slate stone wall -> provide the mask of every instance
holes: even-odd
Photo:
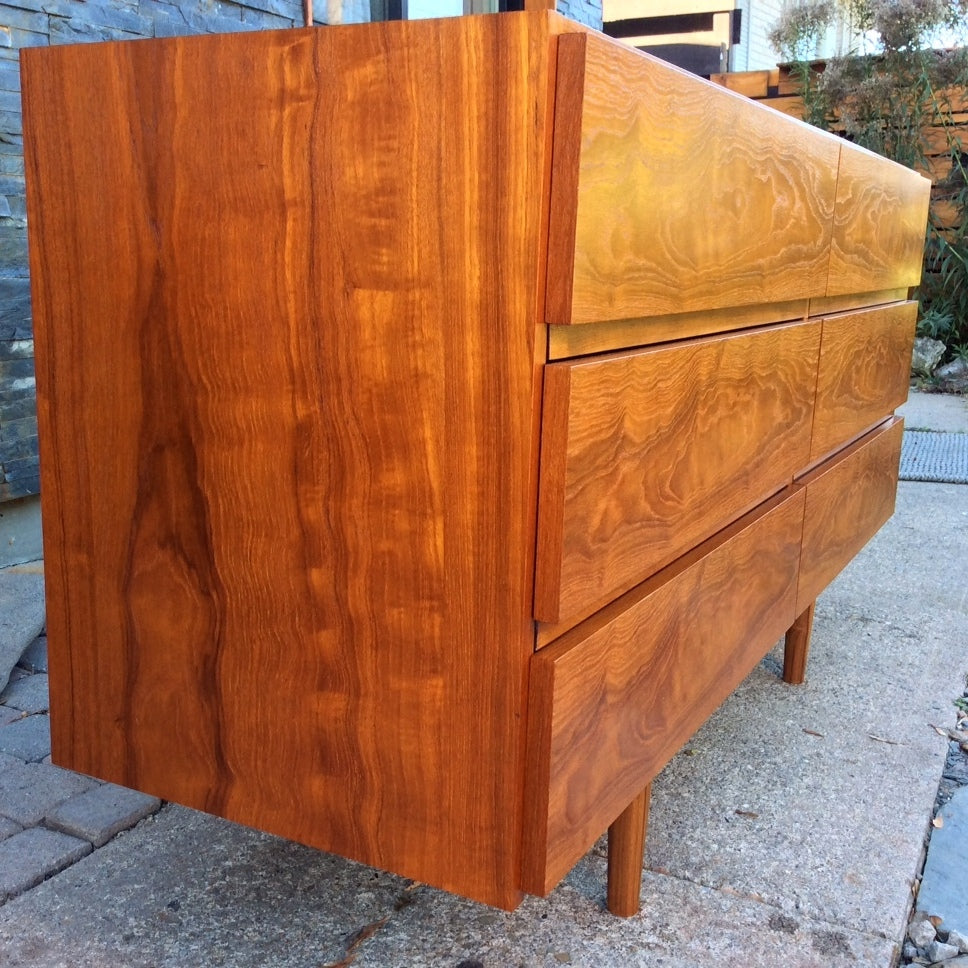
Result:
[[[556,9],[564,15],[576,21],[601,31],[603,20],[603,0],[557,0]],[[642,0],[644,6],[647,5],[647,0]]]
[[[26,239],[19,71],[16,49],[11,46],[0,46],[0,502],[37,493],[39,489],[32,337]],[[7,10],[0,7],[0,45],[12,44],[12,27],[5,26]],[[14,10],[19,18],[24,11]]]
[[[288,28],[303,24],[302,0],[0,0],[0,502],[39,493],[35,386],[27,252],[22,123],[18,59],[20,48],[55,44],[261,29]],[[369,0],[314,0],[316,22],[357,22],[368,18]],[[559,9],[573,19],[601,27],[601,0],[560,0]]]

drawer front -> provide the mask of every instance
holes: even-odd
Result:
[[[802,479],[806,492],[802,555],[797,597],[797,614],[807,608],[892,515],[894,510],[904,421],[896,419],[889,424],[862,438],[843,453]]]
[[[827,318],[823,320],[815,420],[811,448],[811,461],[819,460],[884,419],[906,400],[908,392],[917,302],[905,303]]]
[[[832,235],[827,296],[916,286],[920,282],[931,181],[908,169],[845,142],[840,159],[835,220]]]
[[[803,490],[792,487],[533,657],[531,675],[524,890],[546,894],[788,629],[795,618],[796,581],[804,501]]]
[[[820,341],[820,322],[785,325],[545,367],[535,618],[548,624],[586,617],[596,608],[650,576],[783,487],[808,461],[816,370]]]
[[[546,312],[549,323],[586,323],[807,298],[825,293],[840,141],[607,38],[578,33],[559,38]]]

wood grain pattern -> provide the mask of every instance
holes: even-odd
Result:
[[[804,499],[803,489],[792,489],[771,501],[534,656],[532,671],[525,859],[523,887],[532,893],[545,894],[564,875],[744,677],[793,622]]]
[[[611,914],[620,917],[631,917],[639,912],[643,863],[643,852],[647,829],[652,785],[648,785],[608,828],[608,838],[607,907]]]
[[[768,70],[759,70],[734,73],[723,73],[710,75],[710,82],[718,84],[738,93],[751,98],[764,98],[768,96],[772,72]]]
[[[562,324],[614,320],[796,299],[824,294],[839,147],[836,139],[626,47],[594,34],[561,37],[558,47],[558,78],[546,320]]]
[[[912,301],[886,307],[825,318],[823,322],[815,413],[810,455],[812,461],[819,460],[881,421],[906,400],[910,379],[911,358],[918,304]]]
[[[903,424],[902,419],[896,418],[888,424],[872,432],[802,479],[806,492],[802,553],[797,595],[797,615],[803,613],[894,512]]]
[[[830,251],[830,262],[826,295],[831,296],[853,292],[914,286],[920,281],[931,183],[915,172],[845,142],[841,150],[835,215]]]
[[[23,61],[49,608],[55,761],[505,907],[516,904],[521,832],[522,722],[533,630],[530,618],[537,472],[535,334],[540,318],[549,134],[549,28],[566,22],[542,13],[28,50]]]
[[[809,529],[800,595],[811,599],[889,511],[900,429],[869,437],[792,489],[785,486],[808,461],[821,328],[804,314],[907,286],[921,184],[844,151],[841,263],[826,276],[840,143],[595,35],[528,0],[531,13],[23,51],[23,91],[43,488],[54,757],[58,763],[510,909],[524,888],[545,893],[629,803],[793,620],[804,503]],[[602,322],[580,337],[551,333],[551,354],[582,355],[635,339],[673,344],[547,366],[546,323]],[[827,359],[839,374],[855,364],[856,334],[831,324]],[[894,397],[866,376],[852,393],[880,407]],[[896,337],[893,311],[870,316]],[[533,657],[537,637],[567,633]],[[891,205],[902,206],[901,229],[888,225]],[[754,324],[762,329],[693,339]]]
[[[557,325],[548,327],[548,360],[563,359],[692,338],[773,323],[806,319],[808,315],[808,300],[796,300],[791,302],[762,304],[718,310],[708,310],[602,323],[591,323],[579,326]]]
[[[584,616],[609,599],[637,584],[784,486],[807,462],[821,324],[814,322],[785,325],[546,367],[535,615],[542,622],[557,623]]]
[[[811,603],[796,619],[794,623],[786,633],[784,647],[783,681],[796,686],[804,683],[811,639],[815,608],[815,603]]]
[[[907,286],[898,288],[861,293],[853,293],[837,296],[812,298],[808,303],[808,315],[812,317],[887,304],[895,302],[905,301],[908,297],[909,291]]]

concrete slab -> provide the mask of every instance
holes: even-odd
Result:
[[[647,859],[649,866],[709,887],[731,890],[819,919],[893,937],[902,934],[922,846],[947,752],[947,742],[928,723],[953,724],[953,700],[961,691],[968,663],[963,644],[968,640],[968,564],[960,550],[968,529],[951,530],[951,523],[968,514],[968,487],[902,483],[896,516],[818,602],[807,682],[800,688],[777,683],[769,667],[780,668],[781,652],[754,672],[686,747],[697,755],[677,755],[654,789]]]
[[[625,921],[602,914],[603,859],[591,853],[547,900],[531,898],[510,915],[261,834],[171,806],[67,871],[0,909],[0,943],[8,968],[51,968],[67,963],[73,968],[227,966],[234,968],[321,968],[352,963],[357,968],[449,966],[474,959],[491,968],[575,965],[590,968],[627,968],[635,965],[747,967],[752,964],[804,968],[884,968],[894,955],[894,942],[800,917],[790,917],[767,905],[650,873],[644,880],[645,914]]]
[[[722,968],[887,967],[898,951],[948,742],[928,725],[953,723],[953,699],[963,691],[968,633],[968,486],[901,484],[896,517],[820,600],[807,684],[788,688],[775,678],[780,655],[771,654],[716,715],[655,782],[641,915],[625,921],[604,914],[605,861],[600,843],[547,899],[527,898],[515,914],[505,914],[358,865],[178,808],[169,807],[0,909],[0,944],[10,968],[193,966],[285,968],[424,966],[455,968],[463,961],[495,966]]]
[[[45,618],[44,587],[43,575],[21,567],[0,569],[0,691],[6,686],[11,672],[27,648],[44,628]]]
[[[968,398],[960,395],[920,392],[912,389],[907,402],[896,412],[905,418],[905,430],[928,430],[948,432],[968,432]]]
[[[968,936],[968,893],[965,889],[965,880],[968,869],[968,787],[963,787],[955,792],[950,800],[940,811],[942,826],[933,830],[916,907],[918,912],[942,919],[941,928]]]

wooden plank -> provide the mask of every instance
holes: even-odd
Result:
[[[954,115],[962,113],[968,112],[968,93],[962,88],[955,87],[946,89],[938,94],[938,100],[944,110],[949,111]]]
[[[808,316],[813,317],[857,309],[868,308],[906,300],[908,296],[908,287],[901,287],[882,291],[843,295],[832,297],[821,297],[809,300],[809,309]]]
[[[830,317],[823,321],[816,403],[810,455],[811,462],[819,460],[883,420],[907,399],[918,303],[912,301],[897,305]]]
[[[758,99],[757,103],[794,118],[802,120],[804,112],[804,105],[802,97],[798,95],[788,95]]]
[[[823,294],[839,141],[625,46],[594,35],[573,35],[559,40],[558,77],[547,297],[547,322],[563,324],[616,320],[799,299]],[[703,204],[695,204],[699,185]]]
[[[524,700],[534,630],[530,620],[537,465],[533,404],[537,390],[534,336],[541,312],[542,195],[548,170],[549,24],[566,23],[543,13],[50,48],[23,52],[39,402],[42,427],[53,741],[55,762],[505,907],[518,901]]]
[[[710,81],[749,98],[765,98],[769,94],[770,72],[766,70],[761,71],[733,72],[710,75]]]
[[[843,142],[837,189],[837,203],[830,254],[830,266],[826,292],[828,296],[864,291],[917,285],[920,279],[931,183],[919,174],[848,143]]]
[[[579,326],[562,325],[549,327],[548,342],[548,360],[555,360],[696,337],[759,325],[807,318],[808,312],[808,300],[797,300],[785,303],[763,304],[719,310],[709,310],[604,323],[592,323]]]
[[[546,368],[539,514],[535,614],[540,622],[571,622],[637,584],[787,484],[807,462],[820,340],[820,322],[790,324],[570,363],[551,364]]]
[[[931,208],[931,218],[932,224],[941,229],[952,229],[957,228],[961,225],[964,218],[963,209],[953,201],[949,199],[938,199],[933,202]]]
[[[923,143],[924,152],[928,155],[937,155],[950,152],[951,148],[961,146],[961,150],[968,150],[968,113],[958,113],[951,116],[949,126],[933,126],[925,132]]]
[[[533,893],[546,895],[793,623],[797,569],[804,504],[802,489],[788,490],[568,634],[533,658],[529,723],[527,820],[523,887]]]
[[[927,157],[922,164],[918,164],[916,168],[919,172],[932,180],[932,182],[936,183],[945,179],[949,176],[953,166],[950,152],[945,154]]]
[[[894,510],[903,426],[901,418],[895,418],[892,422],[866,436],[838,456],[803,478],[801,482],[806,488],[802,553],[798,586],[796,612],[802,614],[890,517]]]

